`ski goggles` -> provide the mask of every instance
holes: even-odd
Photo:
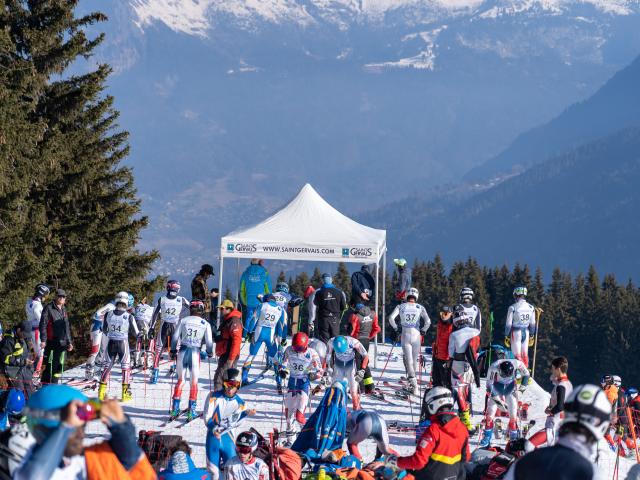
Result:
[[[237,453],[246,455],[254,453],[253,452],[253,448],[250,446],[236,446],[236,449]]]
[[[241,386],[241,382],[236,380],[226,380],[228,381],[224,381],[223,384],[225,388],[238,388]]]

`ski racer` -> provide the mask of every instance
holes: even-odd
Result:
[[[418,441],[415,453],[410,456],[397,457],[393,456],[387,457],[386,462],[388,466],[410,470],[418,480],[464,479],[465,475],[464,463],[470,460],[469,444],[469,434],[467,430],[453,411],[454,400],[450,390],[443,387],[433,387],[425,397],[426,406],[431,416],[431,422]]]
[[[375,303],[375,281],[372,275],[375,272],[376,264],[370,265],[363,265],[359,271],[354,272],[351,277],[351,287],[352,285],[351,300],[351,304],[363,304],[368,306]]]
[[[479,376],[476,372],[475,359],[471,343],[481,333],[478,329],[473,327],[473,319],[464,308],[457,306],[452,320],[454,329],[449,338],[448,353],[450,358],[451,370],[451,379],[452,389],[457,400],[460,418],[467,428],[471,431],[471,384],[475,380],[476,386],[480,386]]]
[[[596,463],[598,456],[598,442],[609,428],[612,409],[603,391],[595,385],[586,384],[576,387],[568,397],[565,404],[565,417],[558,430],[558,439],[555,445],[537,449],[525,455],[512,465],[504,480],[556,480],[573,479],[588,480],[602,477]]]
[[[513,294],[515,303],[510,306],[508,310],[505,328],[505,345],[510,346],[515,358],[523,362],[528,368],[528,348],[533,345],[535,335],[537,326],[536,321],[536,311],[533,305],[526,301],[527,292],[527,288],[523,286],[519,286],[514,289]]]
[[[532,436],[530,442],[537,447],[545,443],[550,446],[555,443],[555,437],[557,426],[564,417],[565,403],[566,400],[573,390],[572,384],[568,377],[568,360],[564,357],[555,357],[551,363],[551,380],[553,384],[549,405],[545,410],[547,417],[545,424],[545,428]]]
[[[432,386],[442,386],[451,389],[451,376],[448,349],[449,340],[453,327],[452,321],[453,311],[450,306],[446,305],[441,307],[439,315],[440,317],[436,327],[436,338],[432,348],[432,365],[431,378]]]
[[[107,337],[103,335],[103,324],[107,314],[115,309],[116,300],[114,299],[99,309],[94,314],[90,333],[91,343],[91,350],[85,368],[85,378],[89,380],[93,379],[95,374],[95,366],[102,367],[106,359],[105,357],[106,353]],[[133,307],[134,298],[132,294],[128,294],[127,308],[129,309]]]
[[[243,273],[240,280],[240,301],[245,307],[245,315],[244,325],[246,330],[250,320],[254,317],[255,311],[260,305],[259,295],[265,295],[271,293],[271,282],[267,271],[262,264],[262,261],[258,259],[251,259],[250,264]]]
[[[373,439],[377,444],[375,458],[379,458],[382,455],[398,455],[389,445],[389,437],[386,422],[382,416],[373,410],[352,410],[347,417],[347,445],[350,453],[362,460],[362,456],[359,450],[358,445],[363,441],[367,439]]]
[[[166,294],[159,298],[153,313],[151,324],[148,330],[153,331],[159,321],[158,329],[155,340],[155,349],[154,366],[152,372],[150,383],[153,384],[157,383],[159,374],[159,365],[162,352],[164,346],[169,344],[174,333],[178,322],[188,312],[189,302],[184,298],[178,295],[181,287],[179,282],[175,280],[169,280],[166,285]]]
[[[482,319],[479,307],[473,303],[474,293],[472,289],[467,287],[463,287],[460,292],[460,303],[455,307],[454,311],[460,315],[464,314],[468,318],[469,325],[478,330],[477,338],[473,338],[471,344],[474,355],[476,357],[480,346],[480,332],[482,328]],[[454,329],[456,328],[454,323]]]
[[[411,268],[407,266],[407,261],[403,257],[398,259],[394,259],[394,263],[396,266],[396,275],[393,282],[394,296],[395,300],[400,304],[405,298],[405,294],[411,286],[412,280],[412,272]]]
[[[303,300],[299,297],[290,293],[289,286],[286,282],[278,282],[276,286],[275,292],[272,294],[275,298],[276,302],[288,315],[288,321],[291,322],[293,317],[289,314],[289,307],[294,307],[302,303]],[[288,328],[292,329],[294,327],[288,322]]]
[[[313,349],[308,347],[309,337],[303,332],[297,332],[292,339],[292,345],[286,348],[279,371],[279,375],[283,380],[289,377],[286,394],[284,400],[288,442],[291,443],[293,435],[299,430],[298,425],[303,426],[306,422],[304,414],[309,398],[310,381],[319,379],[322,375],[322,366],[319,356]]]
[[[100,404],[98,410],[81,391],[65,385],[46,385],[30,397],[27,404],[27,424],[37,444],[27,452],[21,464],[11,477],[16,480],[31,480],[42,479],[59,480],[63,479],[86,480],[92,479],[109,480],[152,480],[158,478],[146,456],[137,444],[134,426],[124,412],[117,400],[108,400]],[[86,420],[99,419],[108,429],[110,436],[108,440],[95,443],[89,446],[84,445]]]
[[[46,297],[50,292],[49,287],[45,284],[41,283],[36,285],[34,295],[27,300],[25,307],[26,317],[31,326],[31,332],[30,334],[33,345],[35,355],[34,366],[34,378],[40,378],[43,360],[43,352],[40,343],[39,325],[41,316],[43,309],[43,303]]]
[[[207,428],[206,445],[207,470],[210,472],[212,480],[220,480],[220,465],[235,456],[234,431],[245,417],[255,415],[255,410],[247,409],[245,403],[237,393],[241,384],[240,373],[237,369],[233,368],[225,371],[222,391],[210,392],[205,401],[203,419]]]
[[[197,416],[198,375],[200,368],[200,354],[203,341],[205,345],[208,358],[213,357],[213,344],[210,324],[205,319],[206,314],[204,303],[199,300],[193,300],[190,304],[190,315],[181,319],[171,339],[171,357],[176,360],[178,378],[173,393],[173,398],[171,412],[171,418],[176,418],[181,414],[180,403],[183,385],[188,372],[190,377],[190,390],[187,416],[188,422]]]
[[[141,334],[137,339],[133,353],[133,364],[134,368],[141,368],[143,365],[142,353],[146,350],[148,344],[149,326],[150,326],[154,310],[152,306],[146,303],[146,297],[141,300],[141,301],[136,307],[134,311],[134,316],[138,329]]]
[[[492,364],[487,372],[486,389],[488,399],[485,417],[485,428],[479,445],[485,447],[489,446],[493,435],[494,419],[499,407],[507,412],[509,416],[508,428],[510,441],[518,438],[519,434],[517,421],[518,417],[518,391],[517,378],[521,378],[522,389],[529,384],[529,372],[522,361],[515,359],[500,359]]]
[[[419,297],[419,293],[417,289],[412,287],[407,290],[406,295],[406,301],[395,308],[388,318],[390,324],[394,331],[399,331],[395,319],[399,314],[400,318],[401,334],[400,338],[403,355],[404,364],[408,379],[411,393],[418,394],[418,385],[416,375],[418,368],[418,361],[420,354],[420,349],[422,342],[422,338],[426,333],[431,323],[430,319],[426,310],[423,306],[417,303]]]
[[[355,311],[350,318],[350,323],[351,327],[348,335],[359,340],[368,352],[370,343],[381,330],[376,313],[369,307],[360,303],[355,306]],[[374,384],[371,372],[369,366],[366,365],[364,377],[362,381],[363,389],[365,393],[372,393],[374,389]],[[358,355],[357,362],[358,369],[362,368],[362,358]]]
[[[107,342],[105,350],[107,357],[107,364],[102,373],[99,386],[98,397],[101,401],[105,399],[110,373],[116,361],[121,361],[122,377],[122,401],[128,401],[132,399],[130,387],[130,370],[129,329],[131,328],[136,339],[140,334],[133,315],[126,310],[129,302],[129,294],[126,292],[120,292],[116,295],[115,302],[115,309],[106,314],[103,324],[103,331]]]
[[[235,444],[236,456],[227,462],[224,467],[224,478],[227,480],[270,480],[270,475],[269,468],[263,460],[255,456],[254,453],[258,446],[258,437],[254,432],[248,431],[238,434]]]
[[[267,355],[267,364],[266,368],[275,367],[276,356],[278,353],[279,346],[286,347],[287,325],[287,315],[283,308],[276,303],[275,297],[271,294],[268,294],[263,297],[263,302],[255,313],[248,325],[248,332],[252,335],[252,339],[248,356],[242,368],[242,381],[244,385],[248,382],[248,376],[251,365],[255,357],[258,353],[262,345],[265,344]],[[281,379],[276,369],[276,381],[279,393],[282,394]]]
[[[353,409],[360,410],[360,405],[358,389],[358,384],[364,377],[366,368],[369,362],[368,353],[362,344],[357,339],[347,336],[337,336],[329,341],[327,345],[327,353],[323,367],[325,370],[327,367],[327,363],[331,362],[332,383],[342,381],[346,381],[351,393]],[[356,353],[357,351],[363,358],[361,369],[356,372],[356,367],[355,360]]]
[[[331,275],[326,273],[322,275],[323,286],[314,292],[314,303],[316,307],[316,318],[318,330],[315,334],[325,343],[340,334],[340,323],[342,315],[347,306],[346,298],[344,292],[333,285]]]

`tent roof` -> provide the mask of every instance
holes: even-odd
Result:
[[[223,256],[271,258],[299,258],[335,261],[378,261],[386,248],[386,231],[369,227],[358,223],[338,211],[322,198],[311,185],[306,184],[292,201],[269,218],[251,227],[230,233],[221,239],[221,249]],[[332,247],[341,250],[335,253],[339,258],[329,258],[324,254],[315,250]],[[369,256],[360,249],[371,249]],[[284,247],[278,251],[272,251],[277,246]],[[244,245],[234,249],[233,245]]]

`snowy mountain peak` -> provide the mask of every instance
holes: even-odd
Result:
[[[163,23],[174,31],[197,36],[207,36],[207,32],[221,22],[230,19],[247,28],[251,27],[261,21],[276,24],[289,23],[304,27],[321,22],[328,22],[346,29],[351,24],[366,21],[380,21],[393,12],[407,12],[406,18],[415,24],[428,23],[436,18],[445,18],[453,14],[478,15],[482,18],[494,18],[533,10],[553,14],[559,14],[571,7],[590,6],[598,11],[612,15],[627,15],[639,10],[640,0],[439,0],[157,0],[131,0],[131,6],[135,13],[135,23],[143,30],[155,22]]]

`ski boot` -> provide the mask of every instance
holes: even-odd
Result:
[[[152,370],[150,382],[152,384],[157,384],[158,380],[159,373],[159,369],[157,368],[153,368]]]
[[[419,390],[418,387],[417,379],[414,377],[409,377],[408,380],[409,383],[408,390],[411,394],[418,395]]]
[[[171,366],[168,372],[168,376],[171,377],[176,371],[176,366],[175,364]]]
[[[132,396],[130,386],[130,384],[122,383],[122,397],[121,401],[124,402],[130,401],[132,400]]]
[[[509,429],[509,440],[512,441],[517,440],[519,437],[519,431],[516,429]]]
[[[488,447],[490,446],[493,435],[493,428],[489,428],[491,429],[484,429],[482,437],[479,444],[480,447]]]
[[[459,411],[459,416],[462,422],[470,433],[474,430],[471,424],[471,417],[469,409],[467,409],[460,412]]]
[[[297,412],[296,410],[295,418],[298,423],[303,426],[306,424],[306,419],[304,413],[298,410]]]
[[[197,415],[197,410],[196,412],[197,406],[197,401],[195,400],[189,400],[189,407],[187,413],[187,421],[190,421],[194,419]]]
[[[99,385],[98,394],[98,398],[100,401],[104,401],[107,391],[107,383],[103,382],[100,382]]]
[[[284,395],[284,391],[282,386],[281,384],[277,384],[277,389],[278,395]]]
[[[243,366],[242,369],[241,381],[242,385],[246,385],[248,382],[249,367],[247,367]]]
[[[94,369],[93,365],[87,365],[85,369],[85,380],[92,380],[94,377]]]
[[[170,416],[173,420],[173,418],[177,418],[180,414],[180,398],[174,398],[172,401],[172,405],[170,413]]]

